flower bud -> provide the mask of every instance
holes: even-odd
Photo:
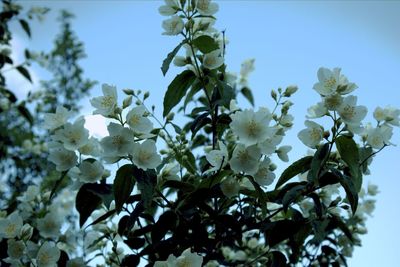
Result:
[[[123,100],[123,109],[127,108],[128,107],[132,104],[132,97],[131,95],[127,97]]]
[[[170,112],[167,116],[167,118],[166,116],[167,121],[172,121],[174,119],[174,115],[176,115],[172,112]]]
[[[33,227],[28,224],[24,224],[20,231],[20,237],[23,241],[27,242],[26,241],[30,240],[31,236],[32,238],[33,232]]]
[[[135,95],[134,91],[131,89],[123,89],[123,92],[127,95]]]
[[[272,89],[271,92],[271,96],[276,102],[277,100],[277,95],[276,91]]]
[[[285,97],[289,97],[293,94],[298,90],[298,87],[295,85],[290,85],[292,86],[288,86],[285,91],[284,94]]]
[[[147,91],[144,93],[143,100],[146,100],[149,96],[150,95],[149,91]]]

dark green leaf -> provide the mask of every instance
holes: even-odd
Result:
[[[340,176],[339,179],[340,183],[345,190],[347,198],[350,204],[353,214],[355,214],[358,204],[358,193],[353,182],[349,177],[345,176]]]
[[[116,173],[116,175],[113,186],[113,190],[115,201],[115,206],[117,211],[119,212],[128,199],[134,187],[135,183],[135,181],[133,177],[134,170],[134,166],[131,164],[126,164],[118,169]]]
[[[145,171],[136,167],[134,169],[134,177],[136,180],[138,184],[138,189],[140,190],[143,203],[143,204],[145,208],[146,209],[150,208],[153,198],[154,191],[157,181],[157,175],[155,171],[153,170],[149,170]]]
[[[114,199],[112,191],[112,186],[109,184],[99,184],[93,183],[91,184],[86,184],[87,186],[87,190],[100,197],[105,206],[109,208],[111,203]]]
[[[164,107],[163,116],[166,117],[172,109],[174,107],[178,104],[185,95],[188,88],[192,85],[196,78],[195,74],[191,71],[189,70],[185,70],[174,78],[174,79],[168,87],[167,91],[164,97],[163,105]]]
[[[154,226],[151,233],[151,238],[153,243],[156,243],[162,240],[169,230],[173,230],[175,228],[176,224],[177,218],[176,214],[173,211],[169,210],[162,214],[157,222]]]
[[[220,104],[229,109],[230,105],[230,101],[235,98],[235,92],[233,88],[231,86],[224,82],[219,80],[217,80],[217,86],[220,97],[220,99],[216,102],[219,104]]]
[[[345,222],[343,222],[341,218],[336,216],[332,216],[330,221],[331,227],[338,228],[342,231],[351,242],[354,242],[354,239],[352,233],[348,227]]]
[[[363,163],[360,167],[361,167],[363,175],[364,174],[368,174],[368,165],[372,162],[372,158],[371,156],[373,153],[373,149],[370,147],[361,147],[359,151],[360,162]]]
[[[356,192],[360,191],[362,184],[362,176],[361,169],[359,165],[360,163],[359,150],[357,145],[351,137],[343,136],[339,136],[335,141],[336,146],[341,157],[344,162],[346,163],[350,170],[352,181],[355,187]]]
[[[84,226],[83,225],[92,213],[93,211],[97,209],[102,202],[102,200],[100,197],[88,190],[88,187],[90,187],[90,184],[84,184],[77,193],[75,206],[80,215],[80,227]]]
[[[135,255],[131,254],[124,257],[121,263],[121,267],[134,267],[139,265],[140,261],[140,257],[139,255]]]
[[[69,171],[65,171],[63,172],[62,172],[60,177],[56,182],[52,189],[51,193],[50,194],[50,200],[52,199],[55,193],[62,182],[66,176],[66,175],[68,172]]]
[[[139,249],[143,247],[145,243],[145,239],[143,238],[133,237],[129,237],[128,240],[124,240],[124,243],[128,245],[131,249]]]
[[[207,116],[209,115],[207,111],[206,113],[201,114],[196,117],[191,124],[190,128],[192,133],[192,135],[191,139],[193,139],[193,138],[198,131],[204,126],[210,123],[211,123],[211,119]]]
[[[329,150],[329,143],[325,143],[319,147],[315,153],[313,158],[311,164],[310,170],[307,176],[307,180],[310,182],[314,182],[318,180],[320,176],[320,172],[323,168],[324,166],[323,165],[326,159],[329,155],[328,156]]]
[[[294,202],[301,196],[304,189],[305,189],[306,185],[297,185],[293,187],[284,195],[284,196],[282,200],[282,204],[285,211],[287,211],[289,205]]]
[[[25,106],[24,104],[19,104],[17,108],[19,112],[29,123],[31,125],[33,124],[34,120],[30,112]]]
[[[250,102],[253,107],[254,105],[254,98],[251,90],[247,87],[243,87],[241,90],[242,95]]]
[[[285,183],[295,176],[299,174],[303,173],[309,170],[311,165],[311,162],[313,158],[312,156],[307,156],[295,162],[291,165],[283,172],[278,181],[275,188],[278,188]]]
[[[29,24],[27,23],[28,22],[22,19],[20,19],[19,22],[21,26],[25,32],[28,36],[29,37],[31,37],[31,33]]]
[[[109,211],[104,214],[95,220],[90,224],[89,224],[86,228],[93,225],[97,224],[112,216],[117,212],[115,211],[117,210],[113,209]]]
[[[185,182],[172,180],[168,180],[163,184],[163,188],[173,188],[179,190],[180,190],[183,192],[191,192],[195,190],[195,188],[193,185],[193,184]]]
[[[207,35],[202,35],[193,40],[193,44],[203,53],[206,54],[211,52],[219,48],[219,46],[217,42],[211,37]]]
[[[272,251],[270,254],[271,260],[271,264],[268,266],[273,267],[284,267],[288,266],[287,264],[287,260],[285,255],[281,252],[277,251]]]
[[[294,235],[294,234],[298,232],[301,227],[300,223],[289,220],[277,220],[279,221],[270,222],[266,223],[263,225],[261,230],[263,230],[265,236],[266,244],[272,248],[274,246]]]
[[[181,42],[177,47],[175,47],[173,51],[171,51],[163,61],[161,69],[164,76],[165,76],[173,59],[176,55],[184,43],[185,42]]]
[[[21,66],[17,66],[16,69],[19,73],[32,83],[32,80],[29,72],[24,66],[20,65]]]
[[[181,156],[177,156],[176,159],[181,165],[187,169],[190,173],[195,174],[196,174],[196,161],[194,156],[192,152],[188,151],[184,151],[186,152]],[[185,161],[182,156],[186,156]]]

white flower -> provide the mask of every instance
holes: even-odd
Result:
[[[247,259],[247,255],[243,250],[239,250],[237,251],[236,251],[234,256],[233,259],[235,261],[245,261]]]
[[[127,124],[129,125],[132,130],[136,133],[141,133],[145,134],[149,133],[153,129],[153,125],[151,121],[146,117],[145,116],[146,108],[142,105],[134,108],[130,111],[128,113],[126,117]]]
[[[92,106],[97,109],[92,113],[95,114],[100,114],[106,117],[107,117],[114,114],[114,111],[117,106],[117,93],[116,88],[115,86],[111,86],[107,84],[103,84],[102,86],[103,96],[96,97],[91,99],[90,102]]]
[[[215,14],[218,10],[219,8],[217,3],[212,3],[211,0],[196,0],[196,10],[202,15],[207,16],[211,16]]]
[[[60,141],[63,145],[65,149],[69,150],[74,151],[83,146],[88,142],[89,135],[89,131],[86,129],[84,127],[85,120],[81,116],[73,124],[69,123],[66,123],[63,128],[56,131],[52,138],[56,141]]]
[[[320,102],[315,105],[308,108],[307,110],[308,114],[306,117],[309,118],[318,118],[322,117],[328,113],[328,111],[326,107],[323,102]]]
[[[164,35],[177,35],[182,32],[182,31],[184,27],[184,23],[182,19],[178,16],[172,16],[171,18],[167,19],[162,22],[162,27],[163,27],[165,31],[163,34]]]
[[[222,181],[220,185],[221,190],[224,195],[229,198],[237,195],[240,189],[240,183],[233,177],[228,177]]]
[[[132,160],[136,166],[144,170],[157,168],[156,167],[161,163],[161,157],[157,154],[157,150],[156,146],[155,141],[149,139],[141,143],[135,143],[133,146],[133,151]]]
[[[209,163],[214,167],[210,169],[209,168],[208,172],[217,171],[221,169],[227,165],[229,159],[228,158],[228,152],[226,146],[222,143],[224,142],[219,141],[219,150],[212,150],[208,153],[206,154],[206,158]]]
[[[187,248],[176,260],[176,267],[202,267],[203,257],[199,255],[196,253],[192,253],[190,250],[190,248]]]
[[[21,216],[19,215],[18,211],[16,211],[7,216],[7,218],[0,218],[0,238],[14,238],[18,235],[19,235],[21,229],[23,225],[23,220]]]
[[[224,62],[224,58],[222,57],[221,52],[220,50],[216,50],[204,55],[203,62],[203,66],[208,69],[210,69],[210,70],[219,68]]]
[[[345,76],[340,74],[341,68],[335,68],[331,71],[330,69],[324,68],[323,67],[319,69],[317,74],[319,82],[314,85],[313,89],[323,96],[328,96],[333,94],[338,93],[342,95],[347,94],[355,90],[358,87],[353,83],[349,83],[347,78]]]
[[[169,163],[167,164],[166,164],[161,172],[160,179],[161,180],[180,180],[180,178],[177,174],[179,171],[179,165],[175,163]]]
[[[154,265],[154,267],[175,267],[176,265],[176,257],[172,254],[170,254],[166,261],[156,261]]]
[[[239,110],[238,104],[236,100],[234,99],[233,98],[230,102],[229,109],[231,112],[234,112]]]
[[[114,157],[127,156],[132,150],[133,145],[134,141],[134,135],[131,130],[120,125],[115,123],[110,123],[107,128],[110,135],[102,139],[100,143],[104,151],[105,156],[110,157]]]
[[[16,259],[20,259],[24,256],[24,252],[26,247],[23,241],[17,241],[14,239],[9,239],[7,242],[8,247],[7,252],[8,256],[11,258]]]
[[[267,138],[266,140],[262,142],[257,144],[257,145],[260,149],[262,154],[267,155],[269,155],[275,152],[277,145],[280,144],[283,138],[283,136],[281,135],[277,135],[277,134]]]
[[[75,152],[67,150],[66,149],[62,147],[58,147],[58,148],[51,149],[50,152],[48,159],[56,165],[56,169],[61,172],[61,171],[65,171],[75,166],[77,162],[78,157],[76,156]]]
[[[380,191],[378,190],[378,186],[371,183],[368,183],[367,191],[369,195],[373,196],[377,195]]]
[[[255,173],[257,171],[258,167],[259,159],[261,155],[260,149],[256,146],[250,146],[246,148],[243,144],[238,144],[234,150],[233,153],[230,163],[231,169],[236,173],[244,172],[251,175]]]
[[[298,138],[307,146],[311,148],[314,148],[322,141],[323,137],[323,127],[318,124],[312,121],[306,120],[304,124],[308,127],[307,128],[302,130],[298,133]]]
[[[269,166],[270,168],[271,161],[269,158],[265,158],[259,165],[257,172],[253,175],[254,178],[257,183],[262,186],[267,186],[271,184],[275,178],[275,174],[272,172],[271,172]]]
[[[60,257],[60,251],[54,243],[49,242],[45,241],[39,250],[36,258],[38,267],[53,267],[57,265],[57,262]]]
[[[323,99],[325,107],[329,110],[334,111],[338,109],[341,105],[343,101],[343,97],[339,94],[337,93],[333,93],[333,94],[326,96]]]
[[[343,122],[344,122],[354,128],[359,126],[361,122],[365,117],[367,113],[367,108],[364,106],[356,106],[357,98],[356,96],[347,96],[347,97],[343,99],[343,103],[341,105],[338,109],[338,112]]]
[[[244,111],[240,111],[236,112],[230,116],[232,120],[230,127],[235,135],[239,136],[239,141],[243,144],[247,146],[253,145],[264,141],[275,133],[275,129],[268,127],[272,117],[272,115],[267,108],[260,108],[256,113],[252,110],[246,109]]]
[[[17,198],[19,200],[22,202],[29,202],[35,200],[39,195],[40,191],[38,186],[34,185],[29,185],[27,189],[23,194],[23,195]]]
[[[80,147],[78,150],[81,154],[86,155],[97,157],[101,155],[101,148],[98,139],[94,138],[95,137],[90,137],[84,146]]]
[[[89,183],[93,183],[101,179],[104,172],[104,168],[102,164],[99,161],[95,160],[90,161],[88,160],[84,160],[79,166],[80,173],[79,176],[80,181]]]
[[[62,221],[59,214],[58,214],[56,210],[51,210],[42,218],[37,220],[37,228],[39,231],[40,235],[46,238],[57,238],[60,234],[60,230],[62,225]]]
[[[45,113],[44,116],[44,122],[43,126],[45,129],[52,130],[57,128],[60,127],[66,123],[68,119],[72,116],[72,112],[67,110],[67,109],[62,106],[58,106],[56,109],[56,113]]]
[[[276,152],[278,156],[282,161],[287,162],[289,161],[289,159],[287,154],[290,150],[291,152],[292,147],[290,146],[281,146]]]
[[[364,136],[365,134],[367,138],[367,140],[366,138],[368,144],[374,149],[378,149],[382,148],[385,144],[388,145],[390,144],[390,140],[393,134],[393,128],[389,126],[385,125],[382,125],[375,128],[368,124],[365,128]]]
[[[170,16],[176,14],[178,10],[180,7],[179,0],[165,0],[165,5],[160,6],[158,10],[161,15],[166,16]]]
[[[254,71],[255,67],[254,65],[255,59],[246,59],[241,65],[240,76],[239,83],[244,86],[247,86],[248,78],[249,74]]]
[[[376,108],[373,114],[375,119],[379,122],[383,121],[388,124],[395,126],[400,126],[400,120],[399,122],[400,113],[400,109],[397,109],[393,107],[388,106],[384,108],[383,109],[379,107]]]

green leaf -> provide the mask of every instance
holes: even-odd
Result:
[[[143,203],[144,208],[148,210],[151,206],[154,192],[157,181],[157,175],[155,171],[151,169],[152,170],[143,171],[145,170],[140,169],[135,166],[133,171],[133,175],[136,180],[138,184],[138,189],[140,190]]]
[[[33,117],[30,112],[25,106],[24,104],[19,104],[17,108],[20,114],[28,121],[30,125],[32,125],[34,121]]]
[[[193,40],[193,44],[204,54],[206,54],[211,52],[219,48],[219,46],[217,42],[211,37],[207,35],[202,35]]]
[[[211,119],[208,117],[210,113],[206,112],[199,115],[195,118],[191,124],[190,128],[192,133],[191,139],[193,139],[196,133],[204,126],[210,123],[211,123]]]
[[[164,97],[163,105],[164,107],[163,116],[166,117],[169,113],[180,101],[185,95],[188,88],[192,85],[196,78],[195,74],[191,71],[190,70],[186,70],[181,73],[177,75],[168,87],[167,91]]]
[[[183,42],[181,43],[171,51],[163,61],[161,68],[163,75],[165,76],[173,59],[176,55],[182,46],[185,42]]]
[[[356,188],[353,182],[349,177],[342,175],[340,176],[339,177],[339,181],[342,186],[345,190],[347,198],[350,204],[353,214],[354,215],[357,209],[358,203],[358,191],[356,191]]]
[[[311,165],[310,170],[307,176],[307,180],[310,182],[314,182],[318,180],[320,175],[320,172],[324,166],[323,165],[328,155],[329,151],[329,143],[325,143],[325,144],[319,147],[315,153],[311,162]]]
[[[300,159],[295,162],[286,169],[285,170],[280,177],[277,183],[275,188],[277,189],[278,188],[295,176],[299,174],[303,173],[309,170],[310,168],[313,157],[311,156],[307,156],[305,157]]]
[[[188,193],[186,192],[191,192],[195,190],[195,186],[193,184],[185,182],[173,180],[168,180],[163,184],[163,188],[172,188],[177,190],[181,190],[183,192]]]
[[[21,26],[25,32],[28,36],[29,37],[31,37],[31,33],[29,24],[27,23],[28,22],[22,19],[20,19],[19,22]]]
[[[272,222],[268,222],[263,225],[262,224],[261,230],[264,232],[266,244],[272,248],[272,247],[289,238],[295,234],[300,230],[302,224],[299,223],[291,220],[279,220]]]
[[[112,186],[109,184],[100,184],[94,183],[90,184],[90,183],[85,185],[87,185],[87,190],[96,195],[100,198],[106,207],[109,208],[111,203],[114,199],[114,197],[112,193]]]
[[[140,257],[139,255],[129,254],[131,255],[126,255],[123,259],[121,263],[121,267],[134,267],[139,265],[140,261]]]
[[[229,109],[230,105],[230,101],[235,98],[235,92],[233,88],[231,86],[224,82],[219,80],[217,80],[217,85],[218,91],[220,95],[220,98],[217,102],[217,103],[222,105],[228,109]]]
[[[157,222],[154,226],[152,230],[151,235],[152,243],[156,243],[162,240],[169,230],[173,230],[176,226],[177,219],[178,219],[176,214],[173,211],[169,210],[165,212],[159,217],[159,218]]]
[[[29,72],[24,66],[20,65],[21,66],[17,66],[16,69],[19,73],[32,83],[32,80]]]
[[[302,185],[297,185],[293,187],[288,191],[287,191],[282,200],[283,209],[286,211],[287,211],[289,205],[294,202],[301,196],[303,191],[306,187],[306,185],[304,185],[300,184]]]
[[[355,187],[356,192],[360,191],[362,184],[362,175],[361,170],[359,165],[360,161],[359,150],[357,145],[352,138],[345,136],[339,136],[335,141],[336,146],[339,153],[343,161],[346,163],[350,170],[352,181]]]
[[[271,260],[271,264],[268,266],[273,267],[284,267],[288,266],[286,262],[287,262],[286,256],[281,252],[277,251],[272,251],[270,254]]]
[[[113,186],[113,190],[116,210],[119,212],[128,199],[133,189],[135,184],[135,180],[133,179],[134,165],[130,164],[126,164],[121,167],[117,170],[116,175]]]
[[[102,199],[98,196],[89,190],[90,184],[84,184],[77,193],[75,206],[80,216],[79,220],[80,222],[80,227],[84,226],[83,225],[92,213],[93,211],[97,209],[100,204],[102,203]]]
[[[250,102],[253,107],[254,105],[254,98],[251,90],[247,87],[243,87],[241,90],[242,95]]]
[[[116,213],[116,209],[113,209],[109,211],[104,214],[95,220],[90,224],[86,227],[86,228],[90,226],[95,225],[114,215]]]

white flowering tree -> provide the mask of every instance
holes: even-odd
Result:
[[[358,87],[344,76],[339,68],[319,68],[313,90],[322,100],[309,108],[305,128],[297,134],[308,150],[303,157],[293,162],[280,175],[276,171],[278,161],[288,162],[291,147],[285,144],[285,134],[292,126],[293,116],[289,113],[292,103],[289,99],[298,90],[296,86],[270,91],[274,107],[262,107],[257,110],[240,108],[235,98],[241,93],[252,105],[254,101],[247,80],[254,67],[254,60],[245,61],[238,77],[227,71],[225,60],[225,35],[213,27],[218,5],[210,0],[165,0],[165,4],[158,9],[161,14],[170,17],[163,21],[164,34],[179,37],[179,43],[163,61],[161,69],[164,76],[172,63],[184,70],[172,80],[165,93],[162,119],[155,116],[155,107],[147,104],[149,93],[125,88],[123,100],[119,101],[121,94],[114,85],[102,84],[103,95],[90,99],[95,113],[109,119],[108,129],[109,135],[99,140],[90,135],[81,116],[71,121],[71,112],[60,105],[54,113],[45,114],[43,127],[49,131],[50,137],[48,160],[54,164],[61,177],[52,190],[45,190],[39,185],[29,187],[18,199],[18,204],[13,211],[3,213],[0,222],[0,237],[6,246],[7,256],[2,262],[16,266],[129,266],[345,266],[355,246],[360,245],[359,236],[366,233],[366,219],[373,211],[377,189],[373,184],[364,185],[363,179],[374,156],[389,145],[394,126],[399,126],[400,110],[392,107],[376,108],[374,112],[375,124],[364,123],[368,108],[357,104],[357,98],[353,93]],[[63,217],[71,215],[71,196],[75,198],[81,232],[63,223]],[[177,124],[173,110],[186,117],[184,126]],[[58,185],[62,183],[69,185],[61,190]]]

